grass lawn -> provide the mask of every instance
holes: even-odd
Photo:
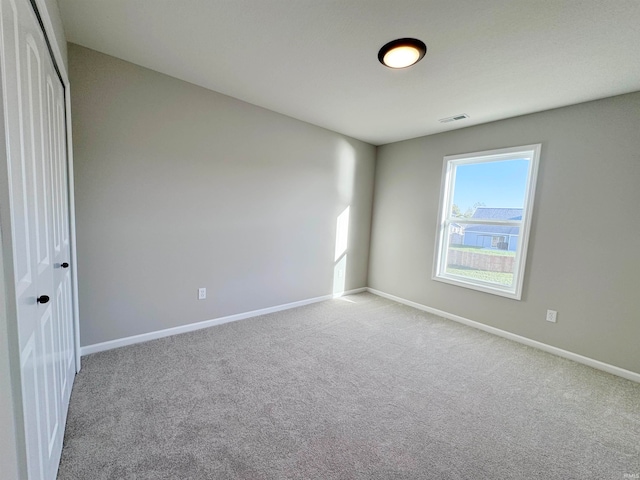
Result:
[[[513,273],[504,273],[470,269],[462,267],[455,267],[447,266],[446,273],[479,280],[495,283],[508,286],[512,285],[513,279]]]

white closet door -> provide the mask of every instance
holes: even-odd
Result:
[[[51,180],[52,226],[53,291],[55,296],[56,316],[58,320],[58,345],[60,376],[60,395],[63,406],[64,421],[71,392],[71,388],[75,373],[74,337],[73,326],[71,274],[70,267],[71,252],[69,220],[68,178],[66,150],[65,105],[63,87],[54,71],[49,71],[46,76],[48,132],[50,155]]]
[[[7,159],[11,205],[11,220],[21,365],[23,403],[29,479],[55,479],[61,452],[68,403],[74,376],[73,327],[71,301],[70,258],[64,106],[64,90],[53,64],[43,33],[28,0],[0,0],[1,26],[0,44]]]

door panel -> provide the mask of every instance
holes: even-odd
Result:
[[[14,267],[16,282],[17,296],[21,295],[33,285],[33,279],[31,269],[31,253],[29,225],[30,211],[26,180],[26,163],[19,131],[15,128],[7,131],[7,145],[8,169],[13,176],[9,186],[11,191],[12,207],[11,212],[13,237],[19,241],[14,242]],[[21,77],[17,37],[19,28],[17,7],[13,1],[2,3],[0,12],[2,20],[2,45],[4,54],[2,64],[4,95],[5,119],[9,113],[18,118],[13,118],[14,122],[21,121]],[[7,95],[7,91],[18,93],[13,95]]]
[[[32,166],[35,173],[33,178],[34,182],[33,188],[35,205],[35,230],[34,235],[36,243],[36,260],[38,267],[38,273],[42,272],[50,266],[49,223],[49,186],[47,182],[49,170],[50,157],[45,150],[46,143],[44,125],[44,118],[41,59],[33,37],[27,36],[28,91],[29,113],[29,124],[32,158],[40,164]]]
[[[44,432],[45,436],[46,452],[47,456],[51,456],[56,440],[56,435],[59,425],[59,416],[58,375],[56,357],[56,340],[54,320],[51,304],[47,309],[41,320],[41,333],[40,338],[42,343],[40,347],[41,356],[43,359],[44,388],[43,397],[46,419]]]
[[[31,440],[41,438],[40,428],[43,422],[40,416],[40,410],[38,407],[40,403],[40,382],[38,378],[38,372],[36,354],[36,336],[35,334],[27,340],[24,348],[21,352],[21,375],[23,399],[23,407],[26,412],[34,412],[33,414],[25,415],[24,419],[25,427],[25,435],[27,440],[28,468],[27,472],[29,479],[37,479],[46,478],[44,475],[44,466],[42,460],[44,456],[40,450],[41,446],[39,442]]]
[[[62,289],[62,314],[61,331],[62,339],[61,343],[62,353],[62,363],[63,369],[61,395],[64,405],[68,405],[71,392],[71,388],[75,373],[75,358],[72,301],[71,272],[67,272],[63,282],[59,285]],[[65,422],[66,420],[66,407],[63,412]]]

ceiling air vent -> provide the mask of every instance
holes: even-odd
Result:
[[[443,123],[447,123],[462,120],[470,117],[466,114],[460,114],[455,116],[439,119],[439,122]]]

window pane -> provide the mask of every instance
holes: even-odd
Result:
[[[455,182],[453,186],[453,200],[449,214],[454,217],[463,218],[492,218],[487,216],[479,217],[474,215],[478,207],[507,208],[519,208],[522,213],[526,190],[529,161],[525,159],[514,159],[516,160],[494,161],[455,165]]]
[[[522,294],[524,271],[536,179],[541,144],[445,156],[442,180],[441,203],[433,279],[439,281],[519,300]]]
[[[513,286],[516,253],[518,245],[519,227],[507,227],[500,225],[467,225],[462,228],[462,235],[450,233],[449,242],[446,260],[446,274],[459,276],[468,280],[473,279],[509,287]]]

